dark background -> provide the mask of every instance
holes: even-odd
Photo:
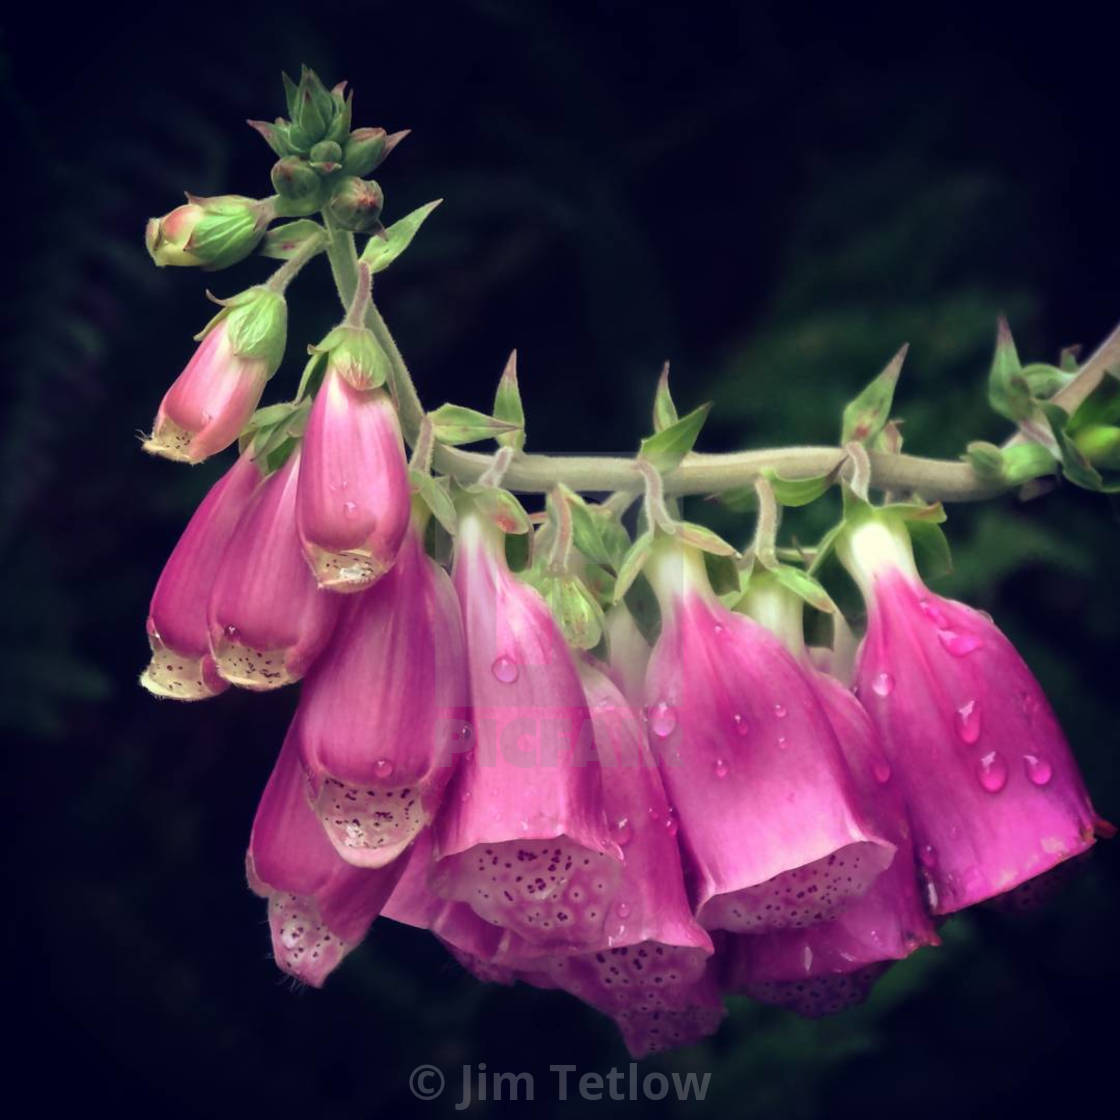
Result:
[[[944,947],[896,967],[867,1006],[815,1024],[739,1001],[712,1043],[648,1062],[647,1068],[712,1070],[708,1102],[681,1106],[557,1104],[544,1072],[552,1062],[602,1071],[628,1060],[609,1025],[560,994],[485,987],[464,976],[425,935],[382,922],[322,992],[293,992],[270,963],[263,906],[244,886],[242,858],[250,820],[296,696],[230,694],[202,706],[155,702],[133,682],[146,660],[146,598],[190,511],[227,460],[190,469],[141,455],[137,440],[208,315],[203,286],[228,296],[267,273],[259,261],[210,277],[152,267],[141,245],[144,219],[175,206],[180,191],[268,194],[269,150],[241,121],[283,111],[278,71],[306,62],[356,88],[356,123],[415,130],[379,172],[390,221],[435,196],[448,200],[379,286],[381,303],[431,407],[448,398],[485,409],[509,348],[519,347],[531,450],[628,450],[643,435],[658,365],[670,356],[679,405],[716,401],[702,449],[835,440],[840,406],[907,340],[912,347],[897,400],[911,450],[954,457],[970,438],[1003,438],[982,387],[998,311],[1009,314],[1024,358],[1052,360],[1066,343],[1094,347],[1119,320],[1116,28],[1067,3],[1036,19],[1017,9],[904,5],[893,13],[702,4],[680,9],[566,4],[354,5],[325,2],[295,8],[192,5],[33,11],[7,20],[0,43],[6,164],[3,484],[0,536],[7,956],[9,1053],[41,1112],[112,1107],[121,1115],[441,1116],[451,1105],[414,1103],[405,1080],[417,1063],[538,1072],[538,1114],[590,1109],[804,1118],[887,1112],[916,1117],[1082,1109],[1113,1096],[1119,856],[1104,844],[1051,907],[1019,918],[976,910],[947,924]],[[1064,722],[1102,813],[1120,817],[1120,768],[1116,763],[1117,505],[1066,486],[1041,499],[950,510],[956,569],[934,586],[991,611],[1031,662]],[[294,285],[290,352],[270,399],[292,392],[304,343],[318,339],[338,313],[321,263]],[[750,525],[723,519],[721,526],[742,540]]]

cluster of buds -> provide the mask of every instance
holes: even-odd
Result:
[[[201,502],[157,583],[147,624],[153,659],[140,680],[154,695],[200,701],[232,686],[264,691],[302,680],[299,704],[251,826],[248,883],[267,903],[274,959],[285,972],[318,988],[380,917],[431,932],[466,969],[485,981],[565,990],[614,1019],[634,1056],[697,1041],[719,1028],[725,994],[741,994],[812,1017],[860,1002],[884,969],[937,941],[943,917],[989,899],[1021,900],[1112,828],[1096,815],[1052,710],[1027,667],[989,616],[929,591],[916,568],[910,536],[934,533],[941,509],[915,499],[876,507],[867,498],[869,451],[898,452],[898,429],[887,418],[901,355],[848,409],[843,420],[846,454],[828,474],[789,482],[771,472],[748,495],[759,516],[753,545],[741,555],[708,528],[680,520],[664,481],[688,459],[707,410],[678,417],[663,376],[654,405],[654,431],[631,464],[645,491],[638,522],[623,521],[637,495],[632,486],[597,506],[552,480],[544,512],[531,516],[502,483],[523,456],[524,419],[513,361],[500,381],[492,416],[445,404],[408,431],[413,458],[407,463],[398,403],[415,389],[371,302],[370,278],[405,246],[427,211],[402,220],[355,259],[353,241],[332,264],[358,259],[345,320],[313,348],[294,400],[256,408],[284,352],[286,283],[329,240],[302,228],[273,280],[224,303],[191,362],[163,400],[147,450],[195,463],[239,441],[238,458]],[[385,138],[350,131],[350,102],[307,75],[288,91],[292,120],[259,127],[286,165],[323,177],[369,168],[389,147]],[[846,462],[844,517],[817,549],[793,555],[775,545],[779,507],[810,502],[837,484]],[[867,626],[860,644],[817,577],[825,557],[836,556],[863,594]],[[808,645],[804,606],[833,618],[830,645]],[[488,460],[453,448],[490,437],[503,446]],[[169,216],[158,228],[166,245],[181,235]],[[343,204],[315,195],[327,219]]]

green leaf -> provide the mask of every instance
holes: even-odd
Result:
[[[448,403],[428,414],[435,439],[439,442],[450,445],[468,444],[494,438],[503,433],[515,431],[517,426],[468,408]]]
[[[1037,399],[1045,399],[1051,397],[1073,379],[1073,375],[1054,366],[1044,363],[1032,363],[1022,369],[1021,376],[1025,381],[1032,396]]]
[[[618,568],[613,599],[617,603],[624,597],[645,564],[654,543],[654,534],[652,530],[648,530],[635,540],[626,553]]]
[[[822,585],[812,576],[801,569],[787,565],[780,564],[770,570],[771,574],[782,587],[796,595],[813,608],[824,613],[836,613],[838,608]]]
[[[418,208],[391,225],[382,234],[371,236],[361,255],[360,260],[368,265],[372,273],[377,273],[389,267],[407,248],[425,220],[443,200],[438,199]]]
[[[906,525],[912,541],[918,566],[927,578],[933,578],[949,573],[952,569],[952,560],[948,541],[939,524],[930,520],[910,520]]]
[[[503,446],[510,446],[516,451],[522,450],[525,443],[525,417],[518,384],[516,354],[516,349],[510,355],[496,390],[492,415],[498,420],[514,425],[515,430],[503,432],[497,436],[497,442]]]
[[[841,443],[857,442],[866,445],[880,433],[889,418],[895,388],[909,345],[904,345],[895,355],[881,373],[854,399],[844,409],[842,417]]]
[[[445,481],[420,471],[410,469],[409,474],[410,481],[416,492],[439,522],[448,533],[453,534],[457,531],[457,514]]]
[[[660,472],[665,473],[675,468],[692,449],[712,405],[707,403],[694,410],[679,420],[641,442],[639,454]]]
[[[266,233],[259,250],[262,255],[271,259],[288,260],[301,250],[310,238],[323,238],[323,247],[325,248],[325,232],[322,226],[310,219],[301,219],[272,228]]]
[[[661,432],[678,422],[679,416],[671,395],[668,382],[670,362],[666,361],[663,366],[655,393],[653,412],[653,427],[655,432]]]
[[[1094,389],[1081,403],[1068,422],[1066,429],[1072,436],[1083,428],[1093,425],[1120,423],[1120,380],[1115,376],[1106,374]]]
[[[618,557],[608,548],[603,535],[601,518],[595,515],[580,496],[565,486],[558,488],[569,508],[572,524],[572,538],[575,548],[587,558],[599,564],[612,565]]]

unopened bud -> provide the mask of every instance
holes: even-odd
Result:
[[[383,128],[359,128],[351,133],[343,148],[342,166],[345,174],[361,177],[369,173],[380,164],[388,153],[387,134]]]
[[[234,195],[210,197],[188,196],[188,202],[161,218],[153,218],[148,223],[145,235],[146,247],[157,266],[197,266],[213,270],[227,267],[238,262],[254,250],[273,216],[271,203]]]
[[[342,157],[342,147],[334,141],[326,140],[316,144],[310,149],[309,158],[313,164],[339,164]]]
[[[320,180],[314,169],[303,159],[297,156],[289,156],[276,161],[271,170],[271,180],[275,190],[284,199],[290,201],[301,201],[314,199],[320,191]]]
[[[363,180],[349,175],[340,182],[327,206],[330,214],[343,228],[354,231],[366,231],[377,224],[384,201],[383,192],[376,182]]]

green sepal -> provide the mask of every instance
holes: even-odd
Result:
[[[1057,462],[1051,451],[1040,444],[1032,442],[1022,442],[1010,446],[1002,450],[1002,480],[1010,486],[1016,486],[1042,476],[1054,474],[1057,469]]]
[[[704,552],[703,556],[707,577],[714,592],[721,597],[734,593],[738,595],[742,589],[742,571],[731,556],[708,552]]]
[[[1076,373],[1079,368],[1079,357],[1081,349],[1080,345],[1072,345],[1062,349],[1059,358],[1059,368],[1066,373]]]
[[[313,220],[302,218],[270,229],[266,234],[260,246],[260,254],[270,259],[283,260],[290,259],[303,249],[311,238],[322,238],[322,252],[326,244],[324,228]]]
[[[457,531],[458,519],[454,503],[450,495],[448,481],[417,470],[409,470],[409,477],[413,490],[419,497],[446,531],[452,535]]]
[[[611,565],[620,558],[611,552],[604,539],[601,518],[595,515],[580,495],[561,483],[556,490],[568,506],[572,528],[572,542],[577,551],[597,564]],[[553,500],[551,493],[548,499],[550,504]]]
[[[1007,320],[1001,317],[998,324],[996,346],[989,373],[988,386],[989,403],[995,411],[1016,423],[1031,419],[1035,415],[1036,407],[1032,397],[1030,387],[1022,373],[1022,367]]]
[[[477,511],[492,522],[503,532],[509,534],[529,534],[532,526],[528,515],[518,500],[509,492],[503,489],[475,483],[462,488],[463,492],[470,496],[472,504]]]
[[[233,195],[202,197],[187,194],[188,204],[201,208],[203,214],[193,228],[183,247],[183,252],[197,261],[199,267],[207,271],[221,270],[239,262],[251,253],[259,243],[273,214],[271,203],[242,196]],[[158,247],[152,257],[158,255]]]
[[[389,358],[372,332],[365,328],[344,323],[334,328],[320,344],[309,348],[309,352],[327,355],[327,365],[338,370],[342,377],[356,390],[362,391],[378,388],[385,384],[391,367]]]
[[[919,568],[927,578],[935,578],[952,572],[951,550],[946,536],[938,523],[930,520],[906,520],[906,526],[914,549],[915,559]]]
[[[1047,363],[1032,363],[1022,368],[1020,374],[1025,381],[1032,396],[1036,399],[1050,398],[1073,379],[1073,374]]]
[[[1004,477],[1004,465],[1003,452],[997,445],[983,441],[973,441],[968,444],[965,453],[962,457],[971,467],[976,476],[986,481],[1002,481]]]
[[[888,364],[845,408],[842,415],[841,444],[856,442],[867,445],[880,433],[888,420],[893,401],[894,392],[908,348],[905,344],[895,355]]]
[[[512,447],[516,451],[521,451],[525,443],[525,416],[519,389],[517,374],[516,349],[510,355],[497,387],[494,400],[493,415],[495,419],[515,425],[514,430],[501,433],[496,437],[499,445]]]
[[[825,474],[801,479],[784,479],[773,469],[762,470],[762,475],[769,483],[776,499],[780,505],[792,508],[802,507],[809,504],[825,494],[836,482],[840,473],[842,461],[838,461],[837,466]]]
[[[324,141],[341,146],[350,132],[352,121],[352,93],[346,93],[345,87],[348,84],[344,81],[337,84],[330,92],[333,105],[333,117],[324,137]]]
[[[674,469],[693,448],[711,407],[711,403],[706,403],[657,433],[642,440],[639,452],[640,457],[651,463],[659,472],[665,473]]]
[[[473,443],[495,438],[500,434],[517,430],[515,425],[463,406],[446,403],[428,414],[434,437],[438,442],[453,446]]]
[[[289,135],[290,126],[288,121],[278,117],[273,123],[255,120],[247,120],[247,124],[262,137],[276,155],[282,158],[292,154],[294,149],[290,142]]]
[[[1069,420],[1067,431],[1072,435],[1089,426],[1120,423],[1120,381],[1117,376],[1106,374],[1092,391],[1080,404]]]
[[[308,402],[282,402],[256,411],[239,437],[239,452],[243,454],[249,448],[252,456],[266,475],[282,466],[299,442],[305,429],[309,410]]]
[[[660,375],[654,399],[652,420],[654,432],[661,432],[679,422],[679,416],[671,395],[668,382],[669,374],[669,363],[665,361]]]
[[[695,523],[680,521],[675,524],[675,536],[680,542],[710,554],[735,558],[739,556],[739,551],[709,528]]]
[[[335,122],[341,107],[340,102],[323,84],[314,71],[304,66],[297,86],[287,75],[283,75],[291,126],[289,132],[291,143],[305,153],[315,144],[326,137]]]
[[[389,267],[408,247],[420,227],[426,219],[443,200],[438,199],[418,208],[385,229],[382,235],[371,237],[361,254],[360,261],[368,265],[372,273],[377,273]]]
[[[538,573],[528,580],[541,594],[551,611],[566,639],[574,648],[583,650],[595,648],[603,638],[604,618],[602,609],[591,591],[575,576],[550,573]]]
[[[810,574],[799,568],[783,564],[777,564],[767,569],[770,576],[785,589],[798,596],[801,600],[822,613],[834,614],[838,612],[838,608],[823,586]]]
[[[223,311],[215,319],[225,318],[231,350],[238,356],[263,359],[270,378],[278,368],[285,350],[287,326],[287,305],[283,296],[263,286],[256,286],[223,302]]]
[[[1111,492],[1117,488],[1111,484],[1106,484],[1100,474],[1092,465],[1068,433],[1069,415],[1064,409],[1054,403],[1043,403],[1039,407],[1049,425],[1057,446],[1061,461],[1062,473],[1069,481],[1082,488],[1097,492]]]
[[[653,530],[648,530],[634,540],[619,564],[616,574],[613,602],[617,603],[624,597],[641,571],[651,551],[655,539]]]

